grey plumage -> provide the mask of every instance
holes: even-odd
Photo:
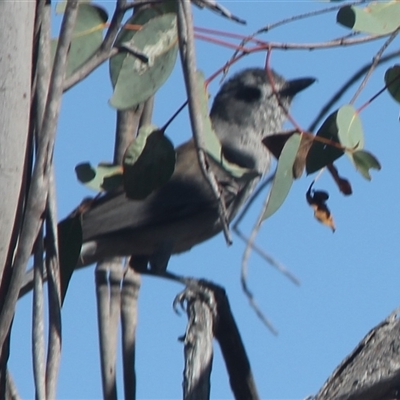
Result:
[[[83,236],[83,245],[81,255],[81,264],[86,265],[113,256],[133,256],[143,265],[149,262],[152,268],[159,270],[165,269],[171,254],[183,252],[215,235],[221,231],[221,226],[218,216],[218,205],[200,170],[193,141],[191,140],[177,148],[177,158],[175,171],[169,182],[144,200],[138,201],[128,199],[122,191],[106,195],[94,202],[82,216]],[[257,171],[261,177],[268,171],[270,164],[270,154],[261,142],[263,137],[281,131],[285,118],[284,111],[279,105],[264,69],[251,68],[237,74],[223,85],[215,98],[210,114],[214,129],[221,142],[224,155],[228,160],[241,166]],[[233,178],[225,171],[214,163],[210,162],[222,191],[228,213],[228,221],[232,220],[242,205],[249,196],[260,178],[254,178],[251,182]],[[275,87],[285,108],[289,107],[291,100],[296,93],[311,84],[313,80],[309,79],[286,82],[279,74],[273,73]]]
[[[222,230],[218,215],[218,205],[200,170],[193,141],[190,140],[177,148],[177,160],[175,170],[169,182],[142,201],[135,201],[127,198],[122,190],[104,195],[90,204],[89,209],[82,214],[83,243],[80,262],[77,267],[87,265],[109,257],[120,256],[132,256],[133,264],[142,268],[150,264],[153,269],[160,270],[166,269],[171,254],[183,252],[215,235]],[[217,179],[227,208],[228,220],[232,220],[254,189],[261,176],[268,172],[271,159],[269,152],[261,141],[263,137],[280,132],[285,119],[285,113],[279,105],[265,71],[259,68],[250,68],[236,74],[223,85],[215,98],[210,114],[214,130],[221,141],[223,154],[229,161],[258,172],[259,176],[250,181],[235,179],[210,159],[209,163]],[[287,81],[276,73],[272,73],[277,93],[283,106],[288,109],[294,96],[312,83],[315,79],[309,78]],[[26,275],[25,280],[20,292],[20,296],[26,293],[32,288],[33,274],[31,269]]]

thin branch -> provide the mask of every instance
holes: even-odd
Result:
[[[116,130],[115,142],[114,149],[114,164],[122,165],[124,155],[127,148],[132,142],[138,129],[141,113],[142,115],[143,105],[140,105],[135,109],[121,111],[117,111]],[[120,132],[126,133],[121,135]]]
[[[196,37],[204,40],[222,45],[226,47],[236,49],[233,55],[227,65],[231,65],[235,61],[246,55],[261,51],[266,51],[274,49],[289,50],[293,49],[300,50],[314,50],[349,46],[367,43],[387,37],[389,34],[384,34],[380,35],[370,35],[357,38],[348,35],[327,41],[321,42],[309,43],[265,42],[259,41],[258,44],[252,47],[244,47],[244,44],[248,41],[253,41],[254,39],[252,36],[244,37],[243,41],[239,44],[226,42],[202,35],[196,35]]]
[[[199,164],[202,172],[206,180],[209,184],[218,202],[219,216],[227,244],[230,245],[232,242],[228,226],[227,215],[223,197],[221,196],[217,181],[212,171],[207,168],[206,163],[206,156],[204,150],[204,141],[202,137],[203,127],[200,110],[200,105],[198,101],[196,78],[195,76],[196,70],[196,65],[194,45],[193,25],[190,4],[189,2],[182,0],[178,2],[178,29],[179,45],[183,70],[185,79],[189,110],[190,117],[194,140],[196,145]]]
[[[144,126],[142,125],[147,125],[151,124],[154,106],[155,101],[155,97],[154,95],[148,99],[144,104],[142,113],[140,117],[139,127]]]
[[[66,79],[63,90],[66,92],[85,78],[98,67],[103,63],[118,53],[118,48],[113,48],[109,50],[100,50],[94,55],[80,68],[69,77]]]
[[[43,287],[45,271],[44,266],[43,225],[36,240],[34,260],[34,279],[33,302],[32,329],[32,352],[35,386],[35,390],[37,399],[46,399],[45,352],[44,327],[44,298]],[[51,73],[50,54],[50,5],[46,5],[45,1],[41,1],[38,5],[37,10],[37,14],[36,29],[38,37],[38,42],[37,57],[35,61],[36,70],[35,73],[35,91],[34,95],[36,107],[35,112],[35,135],[38,143],[45,110]]]
[[[140,7],[147,6],[145,5],[160,4],[162,3],[166,0],[147,0],[145,1],[134,1],[127,3],[122,7],[120,8],[123,9],[125,11],[132,9],[136,9]]]
[[[44,252],[43,239],[43,228],[41,228],[35,245],[34,258],[34,281],[33,300],[32,323],[32,348],[33,370],[36,397],[38,400],[46,398],[45,373],[45,352],[44,329],[44,298],[43,294],[44,268],[43,256]]]
[[[264,181],[259,185],[255,192],[252,193],[250,198],[241,210],[239,215],[236,219],[234,225],[233,223],[232,229],[238,236],[242,240],[247,244],[250,238],[240,230],[239,225],[253,203],[260,194],[263,189],[267,186],[271,184],[274,178],[275,174],[273,174]],[[301,281],[286,267],[281,263],[273,258],[260,247],[254,243],[252,245],[252,250],[259,254],[265,261],[275,268],[295,284],[299,286]]]
[[[341,9],[343,6],[343,4],[329,7],[323,9],[304,13],[289,17],[268,25],[262,28],[257,31],[252,35],[256,35],[268,32],[273,29],[298,20],[309,18]],[[369,0],[358,0],[353,2],[347,3],[344,5],[348,6],[356,5],[365,3]]]
[[[236,399],[258,400],[260,398],[257,389],[248,356],[238,328],[230,307],[229,300],[224,289],[213,284],[213,291],[216,301],[216,316],[214,326],[214,335],[220,346],[221,350],[227,369],[229,376],[230,385]]]
[[[264,314],[259,307],[255,300],[253,295],[248,286],[247,282],[248,260],[250,256],[251,251],[254,247],[254,242],[262,223],[263,218],[268,202],[268,196],[264,202],[264,203],[258,218],[255,224],[248,240],[247,245],[243,254],[241,269],[241,281],[242,287],[249,301],[251,306],[254,310],[259,318],[274,335],[277,335],[277,331],[272,324]]]
[[[384,34],[380,35],[369,35],[364,37],[354,38],[343,37],[323,42],[307,43],[300,43],[302,44],[294,43],[268,42],[266,47],[266,45],[257,46],[248,49],[249,54],[250,53],[261,50],[276,49],[280,49],[287,50],[291,49],[304,50],[312,50],[351,46],[366,43],[384,38],[388,36],[388,34]]]
[[[46,268],[48,280],[49,318],[48,347],[46,370],[46,398],[51,399],[56,397],[57,382],[61,353],[61,343],[62,339],[61,328],[61,307],[62,303],[61,296],[61,291],[60,268],[58,246],[57,212],[56,201],[56,195],[54,167],[51,163],[49,177],[49,191],[47,204],[46,235],[47,233],[46,250]]]
[[[64,91],[67,91],[86,77],[94,70],[104,62],[118,53],[118,49],[112,47],[119,31],[124,15],[127,9],[126,7],[127,3],[126,0],[117,0],[116,7],[108,29],[104,39],[101,45],[94,55],[83,65],[68,78],[66,80],[64,84]]]
[[[397,36],[400,31],[400,27],[398,27],[390,36],[385,42],[374,57],[371,65],[368,71],[360,85],[358,89],[350,101],[350,104],[354,104],[354,103],[366,85],[374,70],[376,68],[380,61],[384,52],[392,42]]]
[[[313,132],[320,123],[324,117],[329,111],[340,99],[350,88],[354,84],[365,75],[373,63],[368,63],[355,72],[337,91],[327,102],[312,122],[307,130]],[[379,61],[379,65],[380,65],[397,57],[400,55],[400,51],[397,50],[391,53],[390,53],[383,57]]]
[[[109,27],[106,34],[103,42],[99,50],[110,50],[114,43],[116,37],[120,29],[121,24],[126,10],[125,7],[128,1],[124,0],[117,0],[115,10]]]

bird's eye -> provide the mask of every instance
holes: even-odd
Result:
[[[236,96],[237,99],[244,101],[249,103],[252,102],[259,100],[261,96],[261,90],[256,87],[246,86],[237,91]]]

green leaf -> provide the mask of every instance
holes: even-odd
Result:
[[[318,131],[316,136],[330,140],[339,144],[347,149],[346,153],[352,160],[352,154],[354,150],[361,150],[364,145],[364,139],[361,121],[357,112],[352,105],[344,105],[328,117]],[[306,161],[306,168],[307,174],[315,172],[329,164],[333,163],[336,159],[343,155],[343,150],[327,143],[315,140],[308,153]]]
[[[364,145],[364,139],[362,126],[361,121],[358,114],[353,106],[349,105],[344,105],[338,110],[336,118],[336,124],[338,128],[338,137],[341,144],[348,149],[362,149]]]
[[[173,6],[176,2],[164,2],[166,3],[157,4],[150,8],[145,8],[141,9],[132,16],[120,31],[116,39],[115,44],[117,46],[125,43],[129,43],[132,38],[143,25],[144,25],[152,19],[167,12],[174,12],[174,9],[166,8]],[[128,54],[125,52],[121,52],[121,53],[111,58],[109,66],[110,66],[110,76],[113,87],[115,87],[117,83],[120,71],[123,65],[124,61]]]
[[[368,152],[363,150],[359,150],[352,153],[352,158],[357,169],[362,175],[362,176],[368,180],[372,180],[369,171],[372,168],[377,170],[381,170],[381,166],[379,162],[374,155]]]
[[[400,65],[395,65],[387,70],[384,77],[387,88],[389,92],[396,101],[400,103]]]
[[[293,166],[301,141],[301,136],[298,134],[293,134],[286,142],[279,158],[278,164],[273,184],[269,196],[268,202],[262,219],[266,219],[276,212],[284,202],[289,192],[294,179],[293,174]]]
[[[379,35],[388,34],[396,30],[400,24],[400,3],[397,1],[390,1],[386,2],[373,2],[363,9],[353,6],[345,6],[340,9],[337,15],[337,21],[338,23],[355,31]]]
[[[168,13],[153,18],[144,24],[140,30],[128,32],[125,28],[117,39],[116,45],[135,49],[148,58],[148,63],[131,54],[127,51],[123,51],[110,60],[110,70],[111,80],[114,87],[114,92],[110,100],[111,106],[121,110],[133,107],[145,101],[155,93],[167,79],[172,71],[176,60],[178,48],[177,42],[176,13]],[[133,17],[128,24],[138,24],[138,18]]]
[[[90,163],[81,163],[76,166],[75,169],[76,174],[79,181],[89,188],[96,191],[110,191],[122,185],[123,181],[122,176],[122,167],[118,165],[109,164],[105,163],[101,163],[96,167],[92,167]]]
[[[230,162],[223,156],[221,144],[212,126],[211,120],[209,116],[208,103],[208,95],[205,88],[204,74],[200,71],[197,71],[197,91],[199,98],[203,128],[204,148],[203,150],[217,162],[222,168],[236,178],[242,178],[246,180],[250,180],[260,175],[256,171],[245,168]],[[259,145],[262,145],[261,141]]]
[[[63,303],[70,280],[79,260],[82,244],[82,236],[81,215],[78,214],[72,217],[69,217],[59,223],[58,226],[59,256],[60,266],[61,294],[61,298]]]
[[[343,155],[343,151],[337,147],[314,140],[308,153],[306,160],[306,170],[307,174],[314,173],[327,165],[333,163],[335,160]],[[337,123],[336,121],[338,112],[334,111],[324,122],[315,136],[330,140],[339,144]]]
[[[67,62],[66,77],[70,76],[86,62],[95,53],[102,43],[103,37],[103,30],[108,17],[107,12],[101,7],[84,2],[79,5],[77,18],[73,34],[73,38],[71,44]],[[52,58],[54,59],[55,52],[57,47],[58,39],[53,39],[51,44],[52,50]],[[62,10],[62,6],[58,7]]]
[[[162,131],[151,125],[148,125],[141,128],[137,137],[128,148],[125,154],[123,162],[124,172],[124,186],[126,194],[130,198],[139,200],[145,198],[153,191],[165,184],[169,180],[173,173],[175,168],[176,154],[173,145],[170,140],[166,137]]]

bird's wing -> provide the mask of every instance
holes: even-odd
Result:
[[[217,210],[217,203],[199,168],[195,147],[191,140],[177,148],[177,158],[175,170],[169,182],[143,200],[134,200],[128,199],[123,191],[107,194],[92,203],[88,210],[84,212],[82,217],[83,225],[83,242],[102,236],[125,230],[138,230],[144,227],[149,228],[155,226],[173,224],[180,220],[188,219],[195,215],[200,215],[210,209]],[[232,204],[242,185],[230,182],[229,189],[226,184],[229,180],[225,172],[217,168],[217,179],[220,183],[222,188],[226,187],[223,191],[226,205]]]

